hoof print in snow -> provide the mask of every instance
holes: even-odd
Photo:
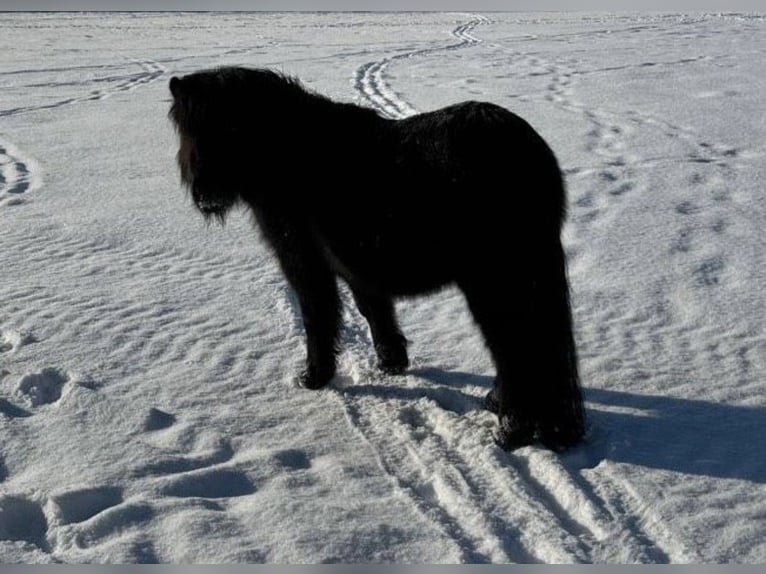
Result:
[[[129,561],[136,564],[160,564],[161,560],[158,556],[155,546],[151,541],[145,540],[131,544],[128,551]]]
[[[103,386],[103,382],[99,381],[92,380],[92,379],[87,378],[83,380],[77,380],[75,383],[77,386],[91,391],[97,391]]]
[[[96,487],[85,489],[59,493],[50,498],[55,508],[55,513],[59,517],[61,524],[66,524],[83,522],[105,510],[123,503],[122,489],[118,487]]]
[[[15,351],[26,345],[37,342],[37,340],[32,333],[22,330],[11,330],[9,331],[0,331],[0,352]]]
[[[719,257],[714,257],[702,262],[693,272],[697,287],[713,287],[721,283],[723,273],[725,266],[724,260]]]
[[[56,368],[47,368],[38,373],[34,373],[23,376],[19,383],[18,388],[19,392],[25,396],[33,407],[39,406],[56,402],[60,399],[63,387],[69,380],[69,376]]]
[[[161,493],[167,496],[185,498],[224,498],[250,495],[257,489],[249,477],[242,471],[217,469],[217,470],[186,474],[176,478],[161,488]]]
[[[9,402],[6,399],[0,398],[0,414],[10,418],[23,418],[31,416],[30,412]]]
[[[697,205],[690,201],[684,201],[680,203],[674,208],[677,214],[684,215],[692,215],[698,213],[700,210]]]
[[[691,252],[694,233],[692,228],[688,227],[680,230],[672,242],[670,250],[672,254],[686,253]]]
[[[21,196],[31,189],[39,187],[40,182],[33,172],[31,163],[19,157],[19,152],[13,146],[0,142],[0,205],[20,205],[24,202]]]
[[[0,540],[15,541],[21,541],[33,544],[38,547],[43,549],[47,547],[46,535],[48,527],[46,518],[40,505],[33,501],[20,497],[9,496],[0,498]]]
[[[145,432],[157,431],[171,427],[176,421],[176,417],[173,415],[155,408],[151,408],[144,421],[142,427]]]
[[[630,182],[626,182],[609,191],[610,195],[617,197],[629,192],[634,189],[634,184]]]
[[[303,470],[311,468],[312,464],[311,458],[305,451],[297,449],[287,449],[276,452],[273,456],[277,463],[283,468],[287,470]]]
[[[88,520],[78,527],[78,533],[75,540],[77,545],[81,548],[87,548],[98,544],[105,539],[112,537],[134,527],[139,527],[149,521],[155,516],[155,512],[149,504],[141,502],[139,503],[125,503],[101,509]],[[100,505],[96,505],[96,507],[90,506],[91,511]]]

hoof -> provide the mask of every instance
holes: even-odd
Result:
[[[484,401],[484,408],[490,412],[497,414],[499,413],[499,404],[495,388],[493,389],[486,394]]]
[[[511,416],[502,415],[500,419],[499,431],[496,440],[497,444],[508,451],[525,446],[539,444],[556,453],[562,453],[575,446],[583,439],[584,431],[578,426],[567,428],[554,427],[550,429],[541,429],[537,424],[527,421],[514,420]]]
[[[538,432],[540,442],[547,448],[555,452],[561,453],[576,445],[583,440],[584,430],[579,426],[575,425],[574,427],[566,428],[554,427],[548,430],[542,429]]]
[[[297,381],[299,386],[310,390],[317,390],[326,386],[334,375],[334,371],[325,369],[323,370],[309,367],[300,374]]]
[[[377,366],[379,370],[386,374],[393,375],[399,375],[406,371],[409,365],[409,361],[406,349],[403,345],[402,347],[380,347],[376,349],[378,360]]]
[[[499,428],[496,440],[497,444],[502,448],[509,451],[525,446],[534,445],[536,438],[536,429],[534,424],[530,422],[506,415],[502,415],[499,420]]]

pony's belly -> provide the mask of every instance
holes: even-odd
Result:
[[[371,248],[369,249],[346,250],[342,253],[330,251],[330,261],[336,272],[353,287],[389,296],[404,296],[421,294],[436,290],[453,281],[455,277],[454,261],[449,261],[439,254],[431,252],[400,250],[394,251]]]

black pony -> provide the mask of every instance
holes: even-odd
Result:
[[[248,206],[299,299],[307,341],[307,366],[298,381],[310,390],[324,387],[335,374],[341,306],[337,285],[338,276],[349,285],[359,310],[368,321],[381,368],[386,373],[402,373],[409,365],[406,340],[396,323],[393,299],[436,291],[449,283],[461,288],[494,360],[497,372],[494,389],[487,396],[486,406],[500,415],[499,443],[508,449],[538,441],[557,451],[578,443],[584,433],[584,415],[573,336],[565,257],[559,237],[565,213],[565,192],[558,163],[549,147],[528,123],[507,110],[489,103],[466,102],[399,120],[384,119],[373,110],[348,103],[338,103],[305,89],[298,81],[266,69],[222,68],[170,79],[174,102],[169,114],[181,138],[177,165],[199,211],[223,222],[228,210],[239,203]]]

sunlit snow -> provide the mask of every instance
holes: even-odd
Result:
[[[766,22],[762,16],[689,14],[5,14],[0,19],[0,561],[127,562],[762,562],[766,561],[766,275]],[[378,375],[367,326],[355,308],[347,306],[339,374],[328,389],[314,393],[293,386],[304,352],[300,319],[277,265],[242,211],[223,228],[205,225],[180,186],[174,159],[177,142],[167,117],[169,77],[222,64],[270,67],[298,76],[307,86],[336,99],[367,105],[394,119],[470,98],[498,103],[528,120],[552,145],[566,174],[570,210],[565,235],[589,428],[586,443],[561,456],[534,446],[506,454],[492,442],[497,419],[481,407],[494,370],[458,290],[399,304],[398,311],[414,364],[405,376]],[[513,211],[515,195],[529,193],[509,180],[495,183],[509,198],[508,225],[525,214]],[[508,273],[514,272],[514,251],[524,245],[508,245]]]

